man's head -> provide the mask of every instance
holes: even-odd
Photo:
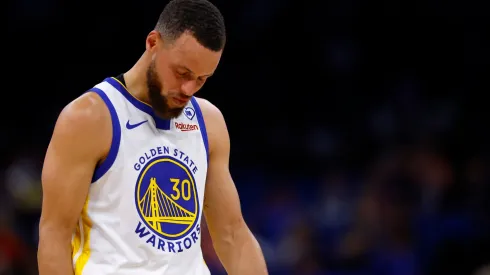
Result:
[[[216,7],[206,0],[171,0],[161,14],[154,31],[150,32],[146,41],[147,51],[151,53],[152,60],[147,72],[147,80],[150,102],[156,114],[167,119],[178,117],[190,98],[198,91],[217,68],[226,40],[224,21],[222,15]]]

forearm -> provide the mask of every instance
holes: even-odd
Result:
[[[264,257],[259,244],[256,239],[245,224],[238,229],[224,235],[228,237],[223,237],[216,241],[214,245],[217,253],[228,274],[233,275],[247,275],[251,274],[258,275],[264,275],[268,274]]]
[[[71,245],[69,239],[62,237],[54,231],[49,232],[43,232],[40,236],[38,252],[38,261],[39,275],[72,275],[74,274],[71,255],[72,255]]]

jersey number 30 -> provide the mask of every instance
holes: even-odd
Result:
[[[189,180],[185,179],[181,182],[180,179],[174,178],[170,178],[170,182],[174,183],[172,190],[176,193],[171,194],[171,198],[175,201],[179,200],[181,196],[186,201],[190,200],[191,196],[191,184]],[[179,187],[179,183],[180,185],[180,190]]]

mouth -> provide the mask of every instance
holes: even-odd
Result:
[[[178,97],[173,97],[172,99],[176,105],[181,106],[183,106],[187,104],[188,100],[189,99],[176,98]]]

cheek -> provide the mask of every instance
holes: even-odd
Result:
[[[172,74],[166,74],[163,79],[164,89],[167,90],[172,90],[177,85],[178,79]]]
[[[178,90],[181,84],[181,79],[174,74],[173,72],[169,71],[168,71],[163,74],[162,82],[164,90]]]
[[[158,62],[157,63],[156,69],[156,73],[158,76],[159,80],[162,85],[163,90],[169,90],[169,86],[173,86],[176,81],[176,79],[175,75],[169,65],[163,54],[161,56],[157,57]]]

